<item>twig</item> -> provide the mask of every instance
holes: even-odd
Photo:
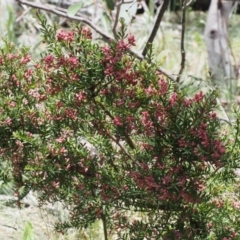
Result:
[[[28,12],[32,9],[29,8],[25,10],[21,15],[17,17],[15,21],[18,22],[23,18],[24,18],[24,16],[28,14]]]
[[[7,225],[3,224],[0,224],[2,226],[13,229],[16,231],[17,231],[17,228]]]
[[[50,7],[50,5],[43,4],[41,5],[25,0],[16,0],[18,3],[26,5],[30,7],[46,11],[71,20],[79,22],[82,22],[89,26],[94,30],[106,40],[109,41],[113,41],[114,39],[109,35],[105,33],[98,27],[90,21],[82,17],[76,16],[68,16],[65,9],[57,7]],[[168,72],[168,71],[161,67],[158,67],[158,71],[162,73],[164,75],[171,80],[175,82],[176,80],[176,78],[169,73]],[[131,50],[132,51],[129,51],[131,54],[141,60],[144,59],[144,56],[138,53]],[[165,0],[164,3],[167,2],[169,2],[169,0]]]
[[[103,37],[108,40],[112,39],[113,38],[109,35],[103,32],[100,28],[95,25],[89,20],[86,19],[82,17],[76,16],[68,16],[67,13],[66,9],[61,8],[57,7],[50,7],[50,5],[42,4],[41,5],[36,3],[30,2],[26,0],[15,0],[21,4],[27,5],[27,6],[35,8],[46,11],[71,20],[82,22],[86,24],[96,31],[99,34]]]
[[[101,109],[105,112],[107,116],[111,118],[113,121],[114,119],[114,117],[112,115],[105,107],[101,102],[96,102],[94,99],[94,103],[99,106],[100,106]],[[126,141],[131,148],[134,149],[136,148],[134,143],[130,136],[126,133],[125,134]],[[116,143],[118,144],[117,141]]]
[[[104,235],[104,240],[108,240],[107,229],[107,223],[105,213],[103,211],[104,211],[102,206],[102,210],[101,216],[103,225]]]
[[[216,98],[216,100],[219,106],[221,112],[222,112],[224,119],[221,120],[224,120],[231,125],[232,125],[232,124],[228,116],[221,103],[219,99],[220,98]]]
[[[169,4],[169,0],[164,0],[164,2],[162,4],[160,9],[156,20],[150,35],[148,40],[143,50],[142,55],[145,56],[147,52],[149,44],[152,44],[158,30],[163,16],[165,12],[166,11]]]
[[[114,141],[116,145],[118,145],[121,150],[132,160],[135,160],[133,158],[127,151],[119,142],[119,141],[112,136],[108,133],[106,134],[110,137],[109,138],[113,140],[113,143]]]
[[[113,34],[116,40],[117,38],[117,27],[120,11],[121,6],[122,4],[122,0],[121,2],[117,2],[116,5],[116,14],[113,27]]]
[[[182,23],[181,38],[181,64],[178,76],[177,77],[177,82],[179,82],[182,74],[185,68],[185,62],[186,54],[184,46],[185,34],[185,25],[186,13],[187,3],[186,5],[186,0],[183,0],[182,16],[182,20],[181,25]]]
[[[186,7],[189,7],[193,1],[194,0],[189,0],[189,1],[186,5]]]
[[[119,17],[121,9],[121,5],[123,4],[123,0],[119,0],[121,1],[117,1],[116,6],[116,13],[113,29],[113,33],[116,40],[117,38],[117,26],[119,19]]]
[[[231,126],[232,126],[232,123],[229,121],[225,119],[221,118],[218,119],[221,121],[223,121],[227,123]]]

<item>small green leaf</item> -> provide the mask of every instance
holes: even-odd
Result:
[[[22,240],[34,240],[34,237],[33,228],[30,222],[28,221],[26,221],[25,224],[24,233],[23,231],[23,236]]]
[[[83,7],[84,3],[77,3],[72,5],[68,8],[67,13],[67,15],[70,16],[75,16],[79,10]]]
[[[114,10],[114,1],[112,0],[105,0],[106,3],[109,10]]]

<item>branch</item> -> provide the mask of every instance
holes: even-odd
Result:
[[[82,17],[76,16],[71,16],[71,17],[67,15],[67,10],[63,8],[55,7],[55,6],[53,7],[49,4],[41,4],[41,5],[36,3],[30,2],[26,0],[16,0],[18,3],[23,4],[30,7],[46,11],[68,19],[76,21],[85,23],[86,24],[96,31],[99,34],[103,37],[108,40],[112,39],[113,38],[109,35],[103,32],[99,27],[95,25],[90,21]]]
[[[189,1],[186,5],[186,7],[189,7],[193,1],[194,0],[189,0]]]
[[[112,115],[105,107],[101,102],[97,102],[94,100],[95,105],[101,106],[99,107],[105,112],[107,116],[111,118],[113,121],[114,119],[114,117]],[[134,149],[136,148],[134,143],[130,136],[126,133],[125,134],[126,141],[131,148]],[[119,145],[117,142],[116,143]]]
[[[117,1],[116,6],[116,13],[113,29],[113,33],[116,40],[117,38],[117,25],[119,20],[120,10],[121,12],[121,7],[123,3],[123,0],[120,0],[120,2]]]
[[[232,124],[227,114],[222,105],[220,100],[218,99],[220,98],[216,98],[216,100],[219,106],[221,112],[222,112],[224,119],[219,119],[221,120],[225,120],[226,122],[232,126]]]
[[[104,212],[103,206],[102,205],[102,210],[101,217],[103,225],[104,237],[105,240],[108,240],[107,229],[107,223],[106,216]]]
[[[181,64],[178,76],[177,75],[177,80],[175,81],[179,82],[180,80],[180,78],[185,68],[186,53],[185,50],[184,46],[185,34],[185,27],[186,11],[187,5],[186,0],[183,0],[182,16],[182,20],[181,25],[182,23],[181,38]]]
[[[163,16],[169,4],[169,0],[164,0],[164,2],[162,4],[158,14],[157,18],[150,35],[148,40],[143,50],[142,55],[145,56],[147,52],[149,44],[152,44],[158,30]]]
[[[4,224],[0,224],[1,226],[13,229],[16,231],[19,230],[17,228]]]
[[[82,17],[76,16],[68,16],[67,14],[67,10],[63,8],[56,7],[52,7],[52,5],[41,4],[41,5],[36,3],[30,2],[26,0],[16,0],[18,3],[34,8],[46,11],[71,20],[79,22],[82,22],[89,26],[106,40],[109,41],[113,41],[114,39],[109,35],[105,33],[97,26],[90,21]],[[173,81],[176,81],[176,77],[172,76],[168,71],[161,67],[158,67],[158,71],[160,72],[168,78]],[[141,60],[144,59],[144,56],[138,53],[131,50],[130,49],[130,54]],[[169,0],[165,0],[164,3],[164,4],[169,2]]]

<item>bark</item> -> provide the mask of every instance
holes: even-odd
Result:
[[[212,0],[210,6],[208,14],[207,21],[205,29],[205,40],[207,48],[208,56],[209,68],[211,73],[211,77],[214,85],[223,86],[229,86],[231,80],[235,79],[235,74],[231,63],[230,54],[230,49],[228,35],[228,21],[230,17],[234,7],[236,6],[236,1],[230,1]]]

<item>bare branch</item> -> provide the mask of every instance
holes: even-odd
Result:
[[[189,0],[189,1],[186,5],[186,7],[189,7],[193,1],[194,0]]]
[[[15,0],[21,4],[27,5],[27,6],[38,9],[55,14],[59,16],[64,17],[68,19],[76,21],[85,23],[93,29],[104,38],[107,40],[109,40],[113,38],[109,35],[103,32],[99,27],[95,25],[90,21],[82,17],[76,16],[71,16],[71,17],[67,15],[67,10],[63,8],[56,7],[49,4],[41,4],[41,5],[36,3],[30,2],[26,0]]]
[[[113,34],[116,40],[117,38],[117,27],[119,16],[122,3],[122,0],[119,4],[119,2],[116,3],[116,15],[114,21],[113,30]]]
[[[185,62],[186,54],[184,46],[185,34],[185,27],[186,11],[187,5],[186,0],[183,0],[182,16],[182,20],[181,25],[182,23],[181,38],[181,64],[178,76],[177,77],[177,82],[179,82],[182,74],[185,68]]]
[[[116,40],[117,38],[117,27],[119,19],[120,11],[121,11],[121,7],[123,3],[123,0],[121,0],[117,2],[116,5],[116,14],[114,22],[113,31],[113,33]]]
[[[148,40],[143,50],[142,55],[144,56],[146,55],[149,44],[152,44],[158,30],[162,19],[165,12],[166,11],[169,4],[169,0],[164,0],[164,2],[162,4],[160,9],[156,20],[150,35]]]
[[[31,9],[29,8],[25,10],[21,15],[17,17],[15,21],[18,22],[26,16]]]

